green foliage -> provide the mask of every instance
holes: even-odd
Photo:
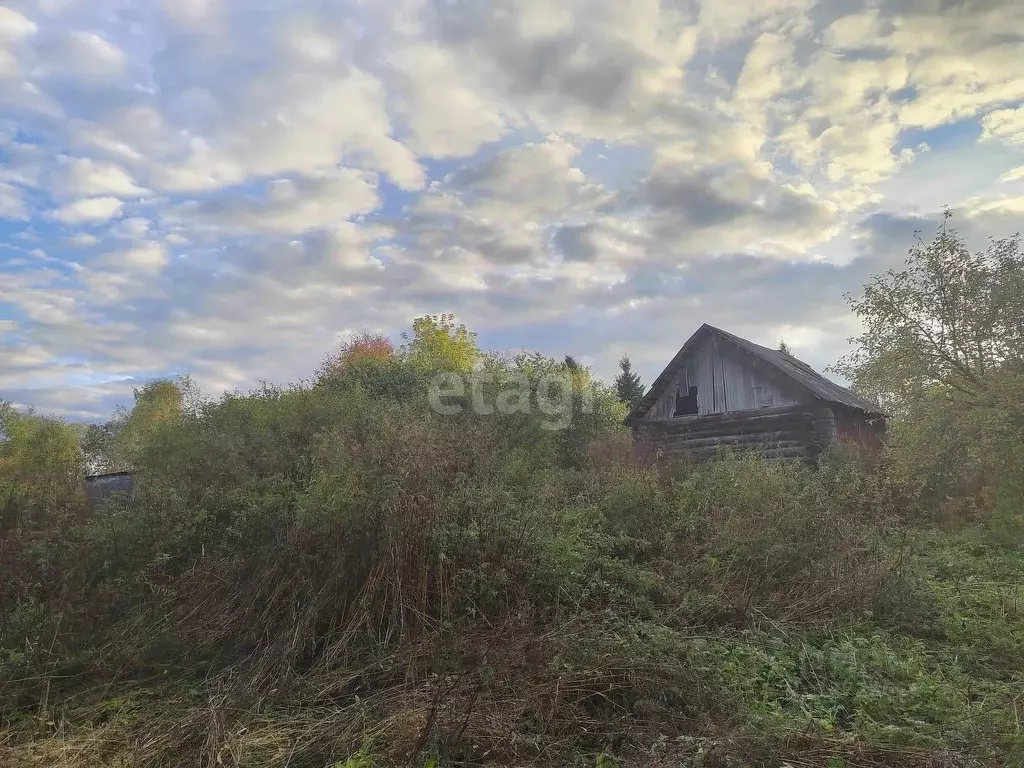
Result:
[[[628,355],[624,354],[619,361],[620,372],[613,383],[619,399],[629,408],[633,408],[643,397],[646,391],[639,376],[632,368]]]
[[[749,642],[730,640],[698,641],[695,645],[696,663],[710,674],[721,676],[722,684],[736,699],[749,727],[770,732],[815,730],[826,733],[853,732],[863,739],[880,743],[938,748],[951,743],[966,747],[992,731],[1012,733],[1012,710],[1003,706],[1011,699],[1011,685],[989,691],[991,700],[973,694],[978,685],[956,661],[937,661],[922,642],[877,631],[865,633],[841,632],[824,635],[762,635]]]
[[[957,650],[960,661],[971,673],[980,677],[1021,674],[1019,660],[1024,657],[1024,548],[1018,531],[1007,534],[997,529],[970,528],[952,533],[930,532],[918,538],[919,566],[923,573],[917,588],[922,592],[921,601],[930,608],[909,628],[926,639],[938,639]]]
[[[36,527],[53,524],[80,501],[80,478],[82,459],[77,435],[72,427],[62,420],[38,416],[30,411],[20,411],[6,403],[0,403],[0,536],[15,532],[22,526]]]
[[[855,339],[858,348],[838,366],[839,371],[849,376],[863,391],[880,396],[896,412],[912,406],[917,400],[936,390],[952,398],[956,392],[970,402],[985,404],[992,395],[987,377],[1004,373],[1019,373],[1024,359],[1024,301],[1019,287],[1024,284],[1024,265],[1018,237],[993,242],[985,252],[971,252],[957,232],[948,226],[948,217],[930,244],[919,243],[909,251],[905,269],[873,277],[859,298],[849,298],[852,309],[865,324],[865,333]]]
[[[80,442],[87,471],[93,473],[113,472],[122,468],[118,465],[114,443],[122,425],[113,419],[101,424],[86,424],[80,434]]]
[[[382,336],[365,332],[342,344],[338,350],[324,360],[315,375],[315,386],[337,390],[358,389],[373,398],[383,398],[402,401],[410,401],[421,395],[426,387],[425,372],[414,367],[396,353],[390,341]]]
[[[344,760],[332,764],[331,768],[373,768],[373,761],[371,755],[367,752],[360,750],[360,751]]]
[[[64,421],[39,416],[31,412],[20,411],[7,404],[0,403],[0,473],[9,482],[25,482],[35,486],[64,480],[68,475],[77,471],[80,458],[77,437],[73,429]]]
[[[453,314],[442,314],[421,317],[414,320],[411,334],[403,334],[404,344],[401,351],[405,359],[415,367],[433,372],[437,371],[470,372],[480,359],[481,354],[476,344],[476,334],[469,331],[464,324],[456,325]]]
[[[52,618],[42,602],[32,599],[19,599],[4,615],[0,616],[0,669],[3,665],[14,666],[26,662],[40,650]]]
[[[185,410],[186,396],[193,389],[190,380],[184,377],[177,380],[158,379],[134,391],[134,405],[132,409],[117,416],[114,424],[104,427],[104,433],[112,433],[105,463],[120,467],[134,467],[140,455],[163,428],[182,418]],[[103,442],[101,437],[98,441],[102,447]]]
[[[904,269],[872,277],[859,297],[847,297],[865,332],[851,340],[857,347],[834,368],[866,395],[879,398],[895,415],[889,439],[889,451],[896,468],[936,499],[952,496],[966,496],[1007,483],[1019,487],[1021,474],[1018,457],[1024,443],[1024,260],[1018,236],[992,242],[984,252],[971,252],[960,235],[948,225],[949,213],[931,243],[918,242],[910,251]]]

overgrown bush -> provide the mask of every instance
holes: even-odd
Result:
[[[774,756],[811,751],[853,765],[898,755],[898,764],[917,765],[924,749],[985,740],[984,757],[1013,755],[1013,685],[1020,618],[991,590],[967,598],[953,552],[907,529],[918,497],[886,463],[870,465],[836,448],[815,468],[726,453],[705,464],[668,466],[636,452],[621,422],[622,408],[575,363],[527,356],[481,358],[468,335],[447,322],[423,325],[400,351],[369,336],[326,363],[313,382],[187,402],[158,387],[140,393],[143,410],[126,416],[137,483],[134,499],[100,505],[85,515],[77,482],[42,483],[46,501],[4,554],[16,579],[4,581],[0,643],[0,762],[69,765],[232,766],[525,763],[658,747],[751,762],[752,743]],[[544,372],[566,373],[573,418],[567,430],[550,430],[539,412],[441,415],[429,406],[424,389],[432,368],[462,375],[470,364],[490,366],[535,384]],[[971,649],[970,663],[948,652],[958,642]],[[1013,560],[1020,548],[1004,538],[1001,556]],[[174,408],[153,407],[155,393]],[[988,629],[1006,639],[985,643]],[[1007,564],[1006,583],[1020,575]]]
[[[826,626],[867,609],[897,576],[888,546],[891,513],[861,492],[874,481],[850,468],[820,471],[729,456],[680,475],[643,465],[623,443],[594,466],[560,462],[563,437],[531,425],[529,416],[439,416],[414,399],[369,394],[360,380],[236,394],[151,425],[136,452],[138,486],[132,504],[107,504],[79,523],[74,550],[49,553],[78,574],[76,595],[62,604],[66,625],[53,628],[45,664],[65,664],[91,650],[80,674],[102,678],[114,670],[141,674],[183,664],[245,677],[245,695],[258,697],[362,665],[434,636],[517,624],[527,635],[610,612],[624,622],[659,622],[679,633],[703,626],[739,629],[777,620]],[[616,444],[618,427],[593,421],[583,447]],[[47,604],[17,602],[9,610],[19,628],[27,611],[47,616]],[[667,707],[677,694],[653,689],[628,695]],[[22,642],[40,644],[18,628],[7,663],[28,661],[12,655]],[[32,697],[21,687],[10,691],[21,705]],[[579,700],[577,717],[597,717]],[[859,491],[843,495],[836,490],[853,482]],[[550,664],[565,650],[543,652]],[[594,642],[609,642],[602,629]]]

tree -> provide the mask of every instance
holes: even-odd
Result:
[[[620,400],[630,408],[634,407],[646,393],[640,377],[633,369],[628,355],[624,354],[619,361],[620,374],[614,379],[614,386]]]
[[[114,454],[113,446],[124,423],[113,419],[101,424],[87,424],[79,433],[80,444],[84,455],[86,468],[89,473],[99,473],[115,471],[121,468],[117,463]]]
[[[44,480],[65,479],[69,475],[76,475],[80,467],[81,456],[75,431],[69,424],[60,419],[39,416],[30,410],[19,410],[8,403],[0,402],[0,476],[10,480]]]
[[[364,364],[389,363],[395,360],[396,356],[394,346],[386,336],[365,331],[341,343],[337,351],[323,360],[317,372],[318,379],[329,378],[343,374],[347,369]]]
[[[1018,236],[992,242],[986,251],[972,253],[958,233],[948,226],[948,210],[940,230],[929,245],[920,240],[911,248],[903,270],[872,276],[859,298],[845,297],[865,327],[864,333],[850,340],[855,349],[832,369],[850,379],[861,392],[881,398],[892,410],[904,409],[926,396],[938,395],[960,403],[982,405],[998,395],[995,379],[1024,374],[1024,261]]]
[[[82,459],[75,430],[63,420],[38,416],[30,410],[20,410],[0,400],[0,533],[11,530],[26,522],[40,523],[53,518],[63,503],[72,500],[81,481]]]
[[[322,361],[314,376],[319,384],[335,383],[345,383],[362,376],[362,374],[391,369],[399,361],[392,342],[384,335],[363,331],[357,335],[342,342],[336,351],[326,356]]]
[[[790,347],[784,339],[785,338],[780,338],[778,349],[782,353],[787,355],[792,356],[792,352]]]
[[[130,468],[145,448],[163,426],[184,416],[188,399],[194,394],[192,381],[187,376],[176,379],[157,379],[140,388],[134,389],[134,406],[130,411],[122,409],[116,414],[113,420],[102,427],[102,433],[94,432],[92,437],[108,454],[100,459],[105,468]]]
[[[453,314],[423,316],[414,320],[411,334],[402,333],[404,343],[400,351],[404,359],[421,370],[433,372],[457,372],[468,373],[482,358],[476,343],[476,334],[469,331],[464,324],[456,324]]]
[[[324,359],[316,373],[315,381],[318,386],[339,390],[358,388],[371,397],[379,397],[408,402],[425,389],[416,369],[397,353],[391,341],[385,336],[365,331],[342,343],[337,351]]]
[[[850,340],[855,349],[831,369],[847,378],[864,395],[876,398],[894,415],[889,452],[933,488],[1000,483],[1019,470],[1019,452],[1024,444],[1024,263],[1019,236],[992,241],[986,251],[972,252],[958,233],[950,227],[948,210],[934,239],[926,245],[918,235],[902,269],[872,276],[859,297],[846,296],[849,304],[862,323],[864,332]]]

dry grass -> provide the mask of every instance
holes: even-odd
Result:
[[[242,665],[196,683],[158,679],[78,691],[50,715],[45,712],[7,729],[0,744],[0,764],[52,768],[170,768],[183,765],[206,767],[293,768],[334,765],[362,749],[372,753],[375,766],[420,766],[429,754],[458,765],[563,765],[602,752],[620,755],[628,767],[759,765],[822,766],[840,756],[845,767],[925,766],[931,750],[869,747],[847,738],[754,738],[729,725],[730,715],[687,666],[682,642],[677,656],[636,652],[603,617],[584,616],[544,632],[514,622],[463,638],[444,635],[424,637],[360,669],[316,669],[293,677],[285,687],[257,691]]]

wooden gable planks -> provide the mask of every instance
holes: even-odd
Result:
[[[690,386],[697,386],[698,416],[798,404],[808,400],[797,386],[786,387],[774,370],[712,334],[691,351],[679,367],[674,377],[645,416],[645,420],[654,421],[673,418],[677,394],[686,395]]]

